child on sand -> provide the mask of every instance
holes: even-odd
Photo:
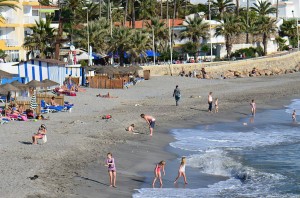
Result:
[[[254,117],[255,115],[256,109],[256,105],[254,100],[253,98],[250,104],[251,108],[251,112]]]
[[[134,128],[135,126],[136,125],[132,124],[128,127],[124,129],[129,132],[134,132]]]
[[[46,127],[43,123],[39,128],[37,133],[36,134],[32,136],[32,144],[37,144],[37,139],[43,139],[47,132],[47,131]]]
[[[215,101],[215,113],[219,112],[218,111],[218,98],[216,98]]]
[[[164,167],[166,163],[165,161],[160,161],[162,162],[159,162],[156,166],[154,170],[154,176],[155,176],[152,184],[153,188],[155,187],[155,183],[157,179],[158,178],[160,182],[160,186],[161,188],[163,184],[162,182],[161,173],[161,169],[162,169],[164,176],[165,174],[165,172]]]
[[[185,172],[186,158],[187,157],[182,157],[180,166],[178,171],[178,175],[175,180],[174,183],[177,183],[177,181],[179,178],[179,177],[183,176],[184,180],[184,183],[187,184],[186,176]]]
[[[114,158],[113,158],[111,153],[108,153],[107,156],[106,163],[105,161],[105,166],[109,167],[108,168],[108,170],[110,181],[110,187],[115,187],[116,189],[116,170]]]
[[[295,123],[296,119],[296,110],[294,110],[292,114],[292,119]]]

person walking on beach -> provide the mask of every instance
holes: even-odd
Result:
[[[292,119],[295,123],[296,119],[296,110],[294,110],[292,114]]]
[[[141,114],[141,116],[140,114],[141,118],[145,119],[149,127],[150,132],[150,136],[154,135],[153,134],[153,130],[155,126],[155,118],[149,115]]]
[[[176,85],[176,89],[175,87],[173,94],[173,97],[175,97],[176,106],[178,106],[178,102],[179,102],[181,96],[180,89],[179,90],[178,85]]]
[[[111,153],[108,153],[107,156],[106,163],[105,161],[105,166],[109,167],[108,168],[109,177],[110,181],[110,187],[115,187],[116,189],[116,169],[115,162],[114,158],[113,158]]]
[[[212,112],[212,105],[213,101],[212,92],[209,92],[208,99],[208,103],[209,107],[208,108],[208,112]]]
[[[218,113],[218,98],[216,98],[215,101],[214,105],[215,103],[215,113]]]
[[[161,188],[163,184],[161,174],[161,170],[162,170],[164,175],[165,175],[165,171],[164,168],[166,163],[165,161],[161,161],[157,164],[156,165],[156,166],[154,170],[154,179],[152,185],[153,189],[155,187],[155,183],[158,178],[160,182],[160,186]]]
[[[175,180],[174,183],[177,183],[177,181],[179,178],[179,177],[183,176],[184,179],[184,183],[187,184],[187,181],[185,171],[186,161],[186,157],[182,157],[181,160],[180,166],[178,171],[178,175]]]
[[[255,116],[256,110],[256,104],[253,98],[251,102],[251,104],[250,102],[252,116]]]

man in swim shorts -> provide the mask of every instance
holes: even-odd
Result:
[[[149,125],[150,135],[151,137],[153,134],[153,130],[155,126],[155,118],[149,115],[141,114],[141,116],[140,114],[141,118],[145,119],[148,125]]]

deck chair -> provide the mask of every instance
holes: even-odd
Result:
[[[70,103],[65,101],[64,104],[64,111],[69,111],[70,113],[72,109],[74,105],[75,104],[70,104]]]
[[[52,112],[59,112],[63,110],[64,108],[64,106],[53,106],[49,105],[43,100],[41,100],[41,110],[42,108],[41,112],[47,113]]]

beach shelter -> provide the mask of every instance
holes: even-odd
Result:
[[[9,94],[7,93],[12,91],[15,92],[15,98],[16,96],[16,92],[20,90],[20,89],[16,87],[11,84],[3,84],[5,85],[1,85],[0,87],[5,90],[6,90],[6,94]]]
[[[44,87],[45,86],[44,83],[36,80],[32,80],[26,84],[28,87],[33,88]]]
[[[66,75],[66,70],[65,66],[68,64],[65,62],[53,59],[30,59],[32,60],[23,61],[11,66],[15,66],[18,67],[18,76],[23,79],[26,83],[32,80],[36,80],[41,81],[45,79],[49,79],[56,82],[60,83],[60,85],[62,85]]]
[[[14,81],[10,83],[12,85],[20,89],[21,90],[25,90],[29,89],[28,85],[21,83],[18,81]]]
[[[5,90],[7,90],[7,92],[10,91],[19,91],[20,89],[16,87],[11,84],[3,84],[5,85],[1,85],[0,87]]]
[[[56,82],[48,79],[44,79],[42,82],[46,88],[47,87],[57,86],[60,84]]]

